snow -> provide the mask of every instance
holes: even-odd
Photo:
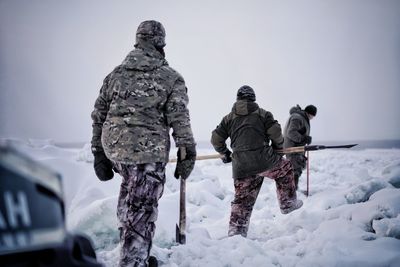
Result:
[[[166,171],[167,179],[163,196],[159,204],[159,214],[152,252],[159,260],[161,266],[348,266],[400,266],[400,149],[365,149],[361,150],[326,150],[310,152],[310,197],[300,193],[306,189],[306,173],[301,178],[297,196],[305,202],[302,208],[287,215],[280,214],[277,202],[274,182],[266,178],[253,210],[247,239],[240,236],[227,237],[230,206],[234,194],[231,176],[231,166],[223,164],[220,160],[210,160],[198,161],[192,174],[187,183],[187,245],[175,244],[175,225],[178,220],[179,183],[173,176],[175,164],[168,164]],[[58,147],[50,140],[30,140],[26,142],[13,140],[18,149],[62,174],[67,214],[67,226],[69,230],[82,232],[91,237],[99,259],[107,266],[117,266],[119,255],[119,236],[116,209],[120,180],[118,174],[109,182],[100,182],[96,177],[92,168],[92,157],[89,143],[80,149]],[[210,148],[197,149],[199,155],[214,153]],[[171,151],[171,157],[177,152]]]

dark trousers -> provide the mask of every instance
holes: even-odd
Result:
[[[295,184],[296,186],[296,190],[298,189],[298,185],[300,176],[301,176],[302,172],[305,168],[306,167],[307,159],[304,154],[305,153],[295,153],[291,154],[287,154],[286,156],[286,160],[287,159],[292,163],[293,167]]]

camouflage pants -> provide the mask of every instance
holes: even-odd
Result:
[[[273,168],[257,175],[250,176],[242,179],[235,180],[234,184],[235,188],[235,197],[231,204],[231,212],[228,235],[231,236],[240,234],[246,238],[249,225],[250,217],[265,176],[275,180],[278,200],[281,209],[285,209],[293,205],[297,198],[293,176],[293,169],[289,160],[281,159]]]
[[[306,166],[307,159],[304,154],[300,153],[296,153],[292,154],[287,154],[285,158],[292,162],[293,167],[295,184],[296,185],[296,189],[298,188],[299,178],[301,175]]]
[[[132,165],[126,165],[117,163],[115,166],[123,178],[121,185],[119,198],[118,201],[117,214],[120,224],[120,237],[121,249],[119,266],[123,267],[130,266],[138,267],[147,266],[147,262],[149,255],[155,230],[155,224],[158,214],[158,201],[163,193],[165,178],[165,163],[155,163]]]

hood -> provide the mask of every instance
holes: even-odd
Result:
[[[162,54],[155,49],[144,47],[139,46],[130,52],[122,63],[125,68],[143,71],[148,71],[153,70],[159,68],[163,66],[168,66],[168,62],[167,62]]]
[[[289,112],[291,116],[293,113],[300,113],[302,110],[300,106],[299,105],[295,105],[297,106],[292,107]]]
[[[305,111],[301,109],[302,108],[298,105],[297,105],[293,107],[292,107],[289,112],[291,116],[292,115],[296,113],[305,118],[307,122],[308,121],[309,121],[308,117]]]
[[[247,115],[255,111],[259,108],[258,104],[252,101],[244,100],[239,100],[235,102],[232,108],[232,112],[237,115]]]

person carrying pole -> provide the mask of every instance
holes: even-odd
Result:
[[[174,174],[176,178],[187,179],[194,167],[196,155],[195,141],[192,133],[189,114],[187,89],[183,77],[176,71],[169,66],[164,54],[165,38],[165,29],[161,23],[153,20],[142,22],[137,29],[135,49],[130,52],[122,63],[113,70],[105,79],[91,116],[93,121],[92,151],[94,156],[94,167],[96,174],[100,180],[105,181],[114,177],[113,168],[123,177],[118,201],[117,214],[120,224],[121,251],[119,266],[123,267],[128,266],[140,267],[157,265],[157,260],[153,257],[149,257],[158,213],[158,202],[163,192],[165,181],[165,168],[169,159],[170,143],[169,131],[172,127],[172,135],[178,150],[178,160]]]
[[[308,105],[303,111],[298,104],[290,109],[290,116],[285,125],[284,130],[284,148],[299,147],[313,143],[312,142],[312,138],[310,135],[310,121],[316,116],[317,112],[317,108],[313,105]],[[286,158],[292,163],[294,170],[294,178],[297,191],[300,176],[305,168],[307,163],[307,157],[305,156],[305,152],[300,152],[298,153],[294,153],[286,154]]]
[[[256,102],[256,96],[254,91],[250,86],[244,85],[237,92],[237,100],[234,104],[231,112],[223,118],[221,122],[212,133],[211,142],[214,148],[222,157],[222,162],[227,163],[232,162],[232,173],[234,181],[235,193],[234,199],[231,204],[231,212],[228,235],[230,236],[237,235],[247,236],[251,214],[265,176],[275,180],[277,190],[277,194],[280,210],[283,214],[287,214],[301,207],[303,202],[297,199],[293,174],[293,170],[291,162],[285,159],[277,151],[282,149],[283,145],[283,138],[280,125],[274,118],[272,113],[260,108]],[[228,148],[225,141],[230,138],[233,154]]]

